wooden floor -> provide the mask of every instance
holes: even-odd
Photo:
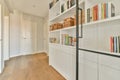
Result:
[[[42,53],[43,54],[38,54],[26,56],[22,56],[10,59],[10,60],[6,62],[6,66],[3,72],[0,76],[0,80],[67,80],[65,79],[51,67],[48,64],[48,58],[46,54]]]

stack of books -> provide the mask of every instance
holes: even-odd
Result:
[[[76,42],[76,38],[71,36],[68,35],[70,34],[62,34],[62,38],[61,42],[62,40],[62,45],[64,45],[75,46]]]
[[[120,53],[120,36],[114,36],[110,37],[110,51],[116,53]]]
[[[115,16],[115,6],[110,2],[106,3],[102,3],[94,6],[95,7],[89,8],[87,10],[87,22],[90,22],[99,20],[109,18]]]

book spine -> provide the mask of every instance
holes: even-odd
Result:
[[[115,40],[116,44],[115,42],[116,47],[115,51],[116,50],[115,52],[117,53],[118,49],[117,51],[117,43],[118,45],[117,41],[117,37],[115,37],[116,42]]]
[[[94,5],[93,10],[93,21],[96,21],[96,7]]]
[[[101,15],[102,9],[101,11],[102,7],[101,9],[101,4],[98,5],[99,9],[98,8],[99,14],[98,12],[99,16],[99,20],[101,20]]]
[[[98,8],[98,4],[96,7],[96,20],[100,19],[99,18],[99,13],[97,12],[99,12]]]
[[[113,39],[113,37],[110,37],[110,51],[113,52],[114,52],[113,47],[113,42],[114,44]]]
[[[67,33],[66,38],[66,45],[69,45],[69,35]]]
[[[70,6],[68,5],[70,4],[69,0],[67,0],[67,8],[68,10]]]
[[[90,22],[90,9],[91,8],[87,9],[87,22]]]
[[[104,19],[104,4],[102,2],[102,19]]]
[[[111,17],[114,17],[115,15],[115,7],[111,2]]]
[[[104,19],[106,19],[106,3],[104,3]]]
[[[114,37],[114,51],[116,54],[117,50],[117,39],[118,38]]]
[[[95,21],[95,5],[93,8],[93,21]]]
[[[119,48],[119,54],[120,52],[120,36],[118,36],[118,40]]]
[[[94,13],[93,12],[93,8],[91,8],[90,11],[90,22],[94,21],[93,20],[93,17]]]
[[[94,6],[93,9],[93,21],[96,21],[97,19],[97,6]]]
[[[117,35],[117,53],[119,53],[119,37]]]
[[[108,3],[106,3],[106,18],[108,18]]]
[[[111,2],[109,2],[108,5],[108,16],[110,19],[111,15]]]
[[[115,15],[115,7],[110,1],[108,4],[108,17],[114,17]]]

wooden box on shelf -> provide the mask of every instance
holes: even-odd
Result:
[[[74,26],[74,18],[70,17],[65,19],[64,20],[64,24],[63,22],[64,27],[67,27]]]
[[[82,14],[82,22],[84,25],[85,21],[85,11],[83,9]],[[80,12],[79,19],[79,24],[81,24],[81,14]],[[76,25],[76,16],[75,14],[74,24]]]
[[[50,31],[59,29],[63,28],[63,24],[61,23],[54,23],[56,24],[52,24],[50,27]]]

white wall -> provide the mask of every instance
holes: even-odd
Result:
[[[49,31],[49,25],[48,27],[49,22],[48,24],[49,20],[48,22],[49,19],[48,14],[44,19],[44,50],[47,54],[49,50],[48,51],[48,46],[49,42],[48,44],[49,40],[48,41],[49,37],[48,39]]]
[[[18,11],[14,11],[14,14],[10,14],[10,57],[13,57],[19,55],[20,51],[20,22],[19,19],[20,21],[19,17],[20,18],[18,13],[16,12]]]
[[[3,36],[3,48],[4,60],[8,60],[10,56],[9,55],[9,16],[5,16],[4,19],[4,23]]]
[[[43,19],[40,19],[38,22],[38,24],[37,33],[38,31],[37,36],[37,40],[38,46],[37,44],[37,49],[39,52],[44,51],[44,32],[43,34],[44,30],[44,27],[43,23],[44,23]]]

